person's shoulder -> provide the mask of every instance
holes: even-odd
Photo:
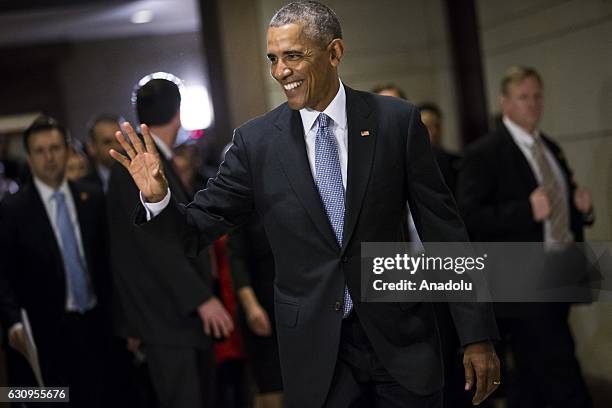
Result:
[[[346,87],[347,97],[348,101],[352,98],[358,98],[361,100],[373,109],[380,112],[397,114],[401,113],[406,114],[411,114],[417,110],[416,106],[412,103],[410,101],[395,97],[380,95],[374,93],[352,89],[353,88]]]
[[[80,179],[80,181],[89,183],[90,184],[101,186],[101,181],[96,169],[95,168],[90,166],[87,173]]]
[[[562,150],[560,145],[554,140],[552,139],[547,135],[541,132],[541,136],[547,146],[555,152],[559,152]]]
[[[249,133],[255,131],[259,131],[265,129],[269,127],[279,120],[283,115],[291,115],[291,110],[286,102],[268,112],[250,119],[238,127],[237,130],[242,133]]]
[[[77,194],[77,198],[81,199],[82,201],[86,201],[90,199],[97,201],[104,201],[104,193],[101,187],[86,181],[82,180],[76,181],[69,181],[69,185],[73,192]]]
[[[484,156],[491,156],[492,153],[502,148],[507,141],[507,136],[502,129],[496,129],[491,131],[467,145],[465,148],[465,157]]]
[[[2,200],[0,200],[0,208],[5,215],[14,215],[20,213],[30,206],[29,204],[33,198],[32,191],[34,187],[31,181],[22,186],[16,193],[4,196]]]

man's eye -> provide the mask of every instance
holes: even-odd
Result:
[[[300,54],[288,54],[286,58],[290,61],[296,61],[300,59],[302,55]]]
[[[268,56],[268,59],[271,64],[275,64],[277,62],[277,58],[272,56]]]

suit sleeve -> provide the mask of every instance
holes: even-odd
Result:
[[[470,233],[474,238],[485,237],[505,236],[526,231],[541,229],[541,225],[533,220],[531,206],[528,199],[514,200],[507,200],[500,202],[495,200],[497,183],[494,170],[496,165],[493,161],[497,156],[496,152],[490,151],[491,147],[482,148],[479,146],[475,149],[468,149],[462,162],[457,191],[457,199]]]
[[[203,278],[195,269],[181,247],[171,240],[154,240],[145,234],[140,234],[131,221],[136,206],[140,207],[138,196],[138,190],[125,169],[115,165],[109,185],[108,199],[111,216],[111,223],[112,239],[118,242],[111,242],[114,273],[121,274],[119,282],[126,282],[136,285],[138,280],[147,279],[153,279],[166,289],[181,313],[186,314],[195,312],[198,306],[209,299],[212,295],[212,291]]]
[[[454,200],[448,188],[444,182],[435,161],[425,127],[417,117],[417,112],[415,108],[411,113],[407,143],[406,166],[406,178],[408,182],[408,200],[416,227],[423,242],[465,242],[469,241],[466,229],[456,207]],[[489,303],[461,302],[450,302],[449,306],[462,346],[481,341],[497,340],[499,336],[492,307]]]
[[[233,282],[234,290],[237,291],[241,288],[251,286],[251,280],[248,267],[249,245],[249,236],[246,224],[237,228],[230,233],[228,242],[230,267]]]
[[[18,252],[15,247],[16,232],[14,223],[12,222],[13,218],[8,215],[5,207],[0,202],[0,313],[2,323],[7,331],[14,323],[20,322],[20,306],[11,285],[11,274],[16,274],[16,260]]]

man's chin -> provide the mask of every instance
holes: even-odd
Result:
[[[297,101],[288,99],[287,102],[290,109],[295,110],[299,110],[304,108],[304,103],[300,102],[302,101]]]

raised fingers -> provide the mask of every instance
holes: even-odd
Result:
[[[133,147],[136,151],[138,153],[143,153],[145,152],[144,147],[140,139],[129,122],[125,122],[121,124],[121,127],[126,134],[127,134],[130,141]]]
[[[122,154],[113,149],[112,148],[109,152],[111,156],[112,157],[127,169],[129,169],[130,161],[130,159],[129,159]]]
[[[158,156],[157,148],[150,133],[150,131],[147,125],[145,124],[141,124],[140,128],[145,142],[146,151],[151,154]]]
[[[116,133],[115,131],[115,137],[116,139],[120,144],[124,150],[128,155],[130,159],[133,159],[136,155],[136,154],[130,143],[126,140],[121,131],[117,131]]]

